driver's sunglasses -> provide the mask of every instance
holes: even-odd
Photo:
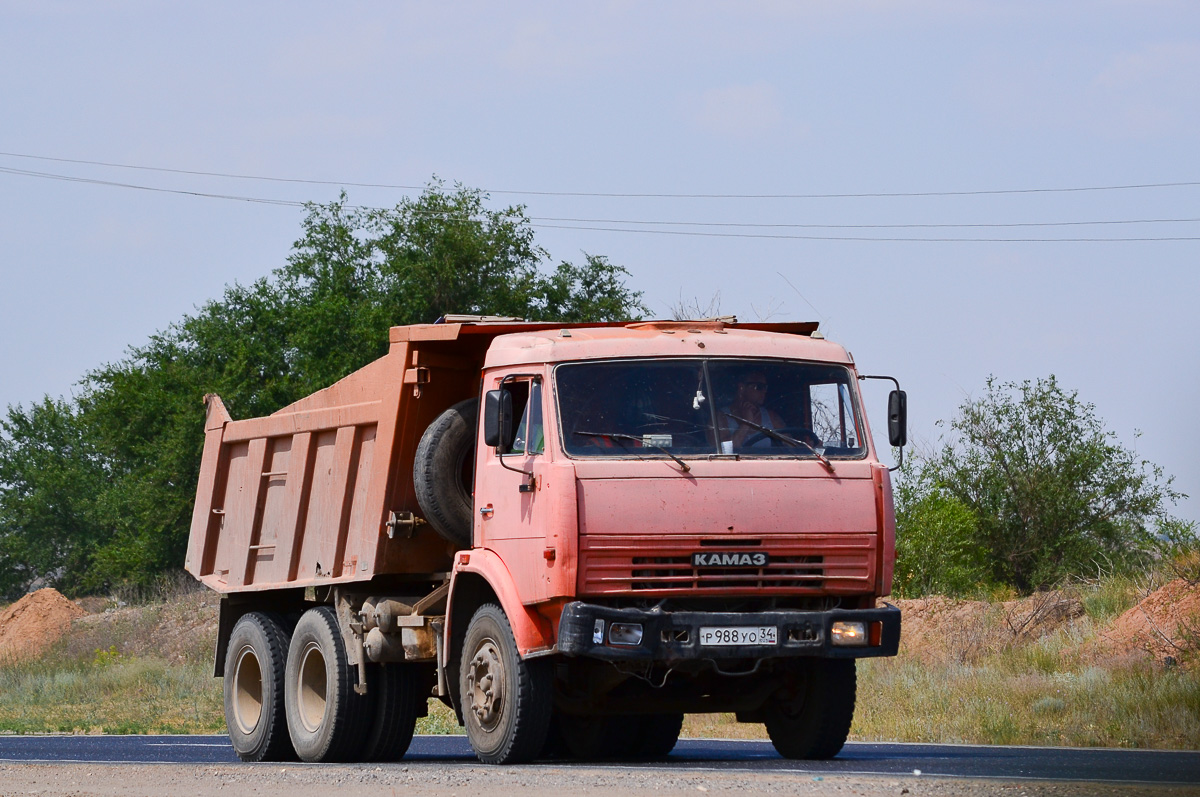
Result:
[[[758,381],[750,381],[741,383],[750,389],[758,391],[767,391],[767,383]]]

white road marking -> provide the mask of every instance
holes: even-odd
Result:
[[[187,747],[231,747],[230,743],[198,743],[176,742],[146,742],[147,746],[164,746]]]

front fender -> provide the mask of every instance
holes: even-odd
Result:
[[[469,614],[462,617],[457,616],[455,601],[460,600],[458,585],[461,577],[470,574],[482,578],[488,585],[507,617],[521,658],[552,651],[555,643],[554,629],[549,620],[537,612],[535,607],[523,605],[513,577],[502,559],[490,549],[476,549],[456,553],[447,606],[445,637],[445,661],[451,661],[451,644],[457,632],[451,624],[469,621]],[[476,607],[472,606],[468,610],[472,615]]]

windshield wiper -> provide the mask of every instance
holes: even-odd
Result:
[[[622,433],[604,433],[575,430],[574,434],[593,437],[609,438],[619,440],[632,440],[641,443],[643,447],[649,447],[660,451],[678,463],[683,472],[690,472],[690,468],[687,463],[664,447],[657,445],[646,443],[644,438],[635,435]]]
[[[748,426],[774,439],[796,446],[801,446],[809,450],[827,469],[831,473],[835,472],[831,462],[821,453],[808,443],[738,416],[723,410],[722,414]]]

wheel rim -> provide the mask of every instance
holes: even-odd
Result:
[[[318,730],[322,723],[328,702],[327,683],[327,672],[324,654],[319,645],[311,641],[303,651],[297,679],[297,705],[299,717],[302,725],[310,733]]]
[[[504,691],[505,677],[503,660],[497,643],[490,638],[481,641],[470,664],[467,680],[467,684],[470,700],[470,709],[483,731],[491,732],[499,725],[504,712],[505,696]]]
[[[238,652],[234,672],[233,698],[232,705],[235,723],[242,734],[250,735],[257,726],[262,714],[263,702],[263,684],[261,666],[252,646],[246,645]]]

